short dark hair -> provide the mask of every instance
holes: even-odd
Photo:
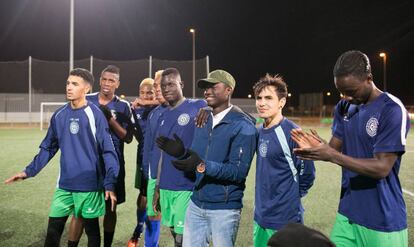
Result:
[[[356,50],[351,50],[344,53],[338,58],[334,67],[333,72],[334,77],[339,77],[352,75],[360,78],[364,78],[371,74],[371,67],[370,62],[368,56],[360,51]]]
[[[301,224],[297,223],[289,223],[276,232],[271,236],[267,243],[267,246],[274,247],[289,247],[291,246],[300,247],[304,246],[309,247],[335,247],[335,244],[331,240],[318,230],[312,229]]]
[[[266,87],[270,86],[274,86],[276,91],[276,93],[279,99],[286,98],[288,94],[287,87],[287,85],[283,79],[283,77],[278,74],[271,76],[271,75],[267,73],[264,77],[260,78],[260,80],[254,84],[253,88],[255,96],[259,95],[263,90]]]
[[[162,73],[162,77],[164,77],[172,74],[172,75],[176,76],[180,76],[180,71],[179,73],[178,69],[174,68],[169,68],[165,69]]]
[[[94,78],[92,74],[88,70],[81,68],[76,68],[71,71],[70,71],[69,75],[81,77],[84,81],[88,83],[92,86],[94,82]]]
[[[120,78],[120,68],[114,65],[108,65],[107,67],[102,70],[101,75],[106,72],[111,73],[118,75],[118,81]]]

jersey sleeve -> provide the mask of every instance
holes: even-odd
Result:
[[[107,122],[103,115],[104,114],[95,114],[96,122],[96,133],[97,143],[104,162],[105,169],[104,186],[105,190],[110,191],[114,191],[115,185],[119,171],[119,165],[117,156],[112,140],[109,130],[109,127]]]
[[[332,135],[341,140],[343,140],[344,129],[343,124],[343,118],[345,101],[342,101],[342,100],[336,105],[334,113],[334,118],[332,128]]]
[[[144,145],[143,149],[142,166],[144,176],[148,179],[149,177],[149,172],[150,166],[149,162],[151,155],[151,146],[153,145],[154,139],[151,129],[150,122],[152,114],[151,112],[150,115],[147,120],[146,131],[145,129],[144,136]]]
[[[377,131],[376,140],[374,144],[374,148],[373,152],[376,153],[390,152],[403,153],[405,152],[406,138],[409,126],[409,121],[407,116],[407,112],[404,107],[397,104],[391,104],[386,106],[382,112],[380,117]]]
[[[226,163],[222,163],[209,160],[205,161],[205,174],[211,177],[221,180],[237,182],[243,182],[246,178],[248,174],[253,157],[256,149],[257,129],[252,125],[245,124],[239,129],[239,133],[236,134],[233,140],[231,145],[231,149],[229,155],[229,161]]]
[[[299,189],[300,195],[301,197],[305,196],[308,192],[308,191],[313,185],[315,178],[315,170],[314,161],[310,160],[302,160],[295,157],[297,170],[299,171]]]
[[[38,154],[34,158],[32,162],[25,168],[25,172],[28,177],[33,177],[42,170],[51,159],[52,159],[59,149],[59,145],[56,130],[56,123],[55,116],[53,116],[50,122],[50,126],[48,129],[46,137],[44,138],[39,147],[40,149]]]

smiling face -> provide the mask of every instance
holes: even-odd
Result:
[[[212,107],[214,109],[220,107],[224,105],[227,106],[229,101],[232,90],[232,89],[223,83],[219,82],[214,84],[212,83],[208,84],[206,88],[204,90],[204,95],[205,99],[207,102],[208,106]]]
[[[182,91],[183,85],[180,76],[178,76],[174,74],[169,74],[167,75],[162,77],[160,87],[161,85],[162,96],[163,94],[164,99],[168,102],[170,106],[175,106],[183,97]]]
[[[120,83],[119,79],[119,75],[114,73],[108,72],[103,72],[100,78],[100,93],[106,96],[111,96],[115,94],[115,90],[119,87]]]
[[[368,102],[373,89],[373,86],[370,75],[365,78],[361,78],[357,76],[351,75],[341,76],[334,78],[335,85],[338,90],[343,96],[344,99],[352,104],[361,105],[359,104],[364,104]]]
[[[155,94],[154,90],[155,91],[153,86],[149,84],[144,84],[140,86],[139,93],[139,98],[143,100],[154,100]]]
[[[284,106],[286,102],[286,98],[281,98],[280,100],[277,95],[275,86],[265,86],[256,96],[256,106],[259,116],[260,117],[264,119],[269,119],[269,118],[273,119],[278,116],[282,114],[282,109]]]

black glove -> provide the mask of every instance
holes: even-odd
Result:
[[[105,105],[100,105],[99,107],[108,121],[110,120],[111,117],[112,119],[112,113],[110,109]]]
[[[187,152],[187,158],[182,160],[178,160],[172,161],[172,164],[179,170],[181,170],[187,172],[195,171],[198,164],[199,166],[199,164],[204,161],[198,156],[198,154],[190,149],[188,149]]]
[[[156,143],[159,148],[171,156],[178,158],[183,156],[184,155],[186,151],[183,143],[181,139],[175,134],[173,135],[175,139],[175,140],[167,138],[168,137],[162,136],[161,136],[156,139]]]

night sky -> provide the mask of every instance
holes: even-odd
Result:
[[[346,50],[355,49],[363,51],[370,57],[377,87],[382,88],[382,59],[377,55],[383,51],[388,54],[387,69],[387,90],[401,99],[407,105],[414,105],[414,1],[365,1],[359,0],[333,1],[312,1],[306,0],[266,1],[184,0],[75,0],[75,59],[87,58],[91,55],[99,59],[121,60],[144,59],[151,55],[155,58],[171,60],[192,60],[192,36],[188,31],[190,27],[196,28],[196,53],[198,59],[209,54],[211,70],[219,68],[227,70],[234,75],[238,84],[234,97],[246,97],[255,81],[268,72],[273,74],[278,73],[283,75],[293,95],[308,92],[336,92],[333,82],[332,69],[337,57]],[[37,59],[62,61],[69,59],[69,0],[0,0],[0,61],[26,60],[29,55]]]

